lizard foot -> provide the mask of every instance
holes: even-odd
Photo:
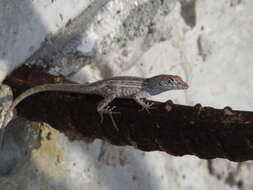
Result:
[[[151,108],[154,103],[143,103],[142,106],[143,107],[139,110],[141,111],[145,110],[146,111],[149,113],[150,113],[150,109],[153,109]]]
[[[103,114],[108,114],[112,121],[113,125],[115,128],[116,129],[118,130],[118,128],[114,119],[112,115],[115,114],[120,114],[120,112],[116,112],[112,111],[117,107],[115,106],[112,107],[108,106],[106,108],[100,111],[99,110],[99,114],[101,119],[101,124],[103,121]]]

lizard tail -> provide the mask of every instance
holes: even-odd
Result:
[[[30,96],[41,92],[50,91],[60,91],[78,93],[83,93],[92,94],[93,89],[94,88],[88,85],[90,84],[85,85],[81,84],[46,84],[44,85],[40,85],[27,90],[27,91],[24,92],[15,99],[7,111],[2,123],[2,125],[0,128],[0,149],[1,149],[3,145],[5,129],[11,119],[11,114],[15,107],[26,98]]]

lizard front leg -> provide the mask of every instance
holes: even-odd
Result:
[[[141,92],[137,93],[134,97],[134,99],[140,106],[141,104],[142,110],[145,109],[148,113],[150,108],[151,110],[151,105],[152,107],[153,103],[146,103],[143,99],[148,97],[151,96],[147,93],[143,92]]]

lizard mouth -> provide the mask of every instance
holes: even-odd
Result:
[[[189,85],[187,83],[183,82],[180,84],[181,89],[188,89],[189,87]]]

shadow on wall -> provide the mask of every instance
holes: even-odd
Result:
[[[86,9],[77,18],[66,23],[71,23],[68,27],[63,30],[59,30],[55,35],[50,34],[50,32],[47,27],[47,23],[44,23],[40,16],[36,11],[35,4],[44,4],[39,6],[56,3],[50,0],[44,1],[24,0],[20,1],[14,0],[4,1],[0,2],[0,62],[6,62],[9,64],[5,64],[6,68],[0,68],[8,71],[9,72],[19,65],[32,55],[34,56],[28,61],[36,62],[41,59],[46,60],[47,65],[51,63],[55,64],[59,61],[62,66],[61,59],[66,53],[76,53],[76,47],[81,44],[80,38],[80,34],[85,31],[87,27],[99,10],[103,6],[109,1],[105,0],[93,0]],[[59,13],[59,19],[63,19],[62,15]]]
[[[33,125],[27,128],[27,121],[19,118],[11,123],[10,127],[7,131],[5,140],[6,140],[4,148],[0,153],[0,190],[17,190],[52,189],[56,190],[83,189],[117,189],[120,185],[122,190],[135,189],[140,189],[150,190],[155,188],[159,189],[160,181],[160,176],[155,176],[145,160],[145,154],[138,150],[128,147],[120,147],[114,146],[98,141],[91,144],[86,144],[79,141],[69,142],[66,137],[59,137],[56,133],[51,134],[53,140],[45,138],[42,146],[39,145],[40,133],[37,122],[31,124]]]
[[[29,0],[24,0],[20,1],[16,0],[9,0],[7,1],[1,1],[0,4],[0,63],[1,65],[1,60],[8,63],[6,66],[8,71],[13,70],[16,66],[22,62],[24,58],[29,56],[38,48],[40,43],[48,32],[47,28],[42,22],[39,16],[35,11],[33,5],[33,1]]]
[[[48,32],[46,27],[41,20],[39,16],[34,9],[33,4],[34,2],[30,0],[5,0],[0,2],[0,71],[3,70],[9,72],[22,62],[24,61],[24,58],[30,56],[39,46],[44,37]],[[0,176],[8,176],[12,171],[15,168],[19,165],[24,163],[26,156],[22,154],[19,145],[20,143],[12,141],[14,137],[7,135],[5,139],[7,146],[4,146],[0,153]],[[22,134],[25,136],[23,125],[21,129],[16,131],[18,134]],[[0,187],[4,181],[0,177]],[[22,125],[22,122],[18,126]]]

